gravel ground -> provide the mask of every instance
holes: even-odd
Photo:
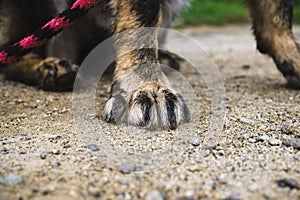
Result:
[[[226,112],[225,123],[221,131],[216,131],[217,135],[213,144],[205,144],[206,138],[212,134],[211,125],[219,124],[221,118],[210,118],[214,112],[212,106],[214,89],[206,87],[207,79],[215,79],[208,73],[201,76],[187,63],[181,74],[174,72],[169,75],[175,86],[187,101],[192,115],[192,122],[182,125],[177,131],[153,131],[120,125],[107,124],[101,120],[100,112],[108,95],[109,83],[104,77],[98,90],[95,103],[98,112],[87,116],[81,115],[73,118],[72,93],[59,93],[42,91],[35,88],[3,80],[0,81],[0,139],[1,143],[0,156],[0,199],[190,199],[300,199],[300,92],[286,88],[284,80],[270,59],[258,53],[255,49],[255,43],[249,26],[219,28],[205,27],[180,30],[202,45],[216,64],[223,79],[227,97],[221,101],[225,109],[219,108],[220,113]],[[200,66],[208,63],[204,56],[192,48],[186,47],[183,41],[174,34],[170,34],[166,46],[189,54]],[[78,125],[78,121],[97,121],[98,130],[91,123]],[[300,39],[300,27],[295,27],[295,33]]]

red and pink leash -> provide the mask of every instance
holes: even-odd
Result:
[[[61,13],[56,17],[51,20],[43,26],[35,31],[34,33],[24,38],[18,42],[7,48],[3,50],[0,50],[0,67],[1,67],[14,61],[23,56],[29,52],[34,48],[42,46],[48,40],[57,34],[65,28],[69,26],[76,20],[86,14],[91,8],[97,4],[101,0],[77,0],[71,7]]]

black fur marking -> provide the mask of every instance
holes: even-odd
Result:
[[[280,70],[283,74],[285,76],[293,76],[295,75],[295,71],[293,66],[286,61],[285,61],[280,64],[278,66]]]
[[[157,57],[156,50],[151,48],[143,48],[145,49],[134,50],[135,55],[139,56],[136,58],[139,59],[140,61],[144,61],[141,63],[152,63],[157,61]]]
[[[294,76],[295,75],[295,71],[293,66],[285,61],[282,63],[283,67],[287,68],[288,72],[290,76]]]
[[[137,97],[135,101],[135,103],[139,104],[141,105],[141,109],[143,114],[143,120],[144,121],[140,122],[140,126],[144,126],[149,124],[150,122],[150,110],[153,104],[151,100],[148,96],[147,92],[143,91],[141,91]]]
[[[144,27],[155,27],[157,24],[159,19],[159,15],[162,4],[162,1],[160,0],[130,0],[131,10],[137,13],[139,22],[141,22],[141,25]]]
[[[161,91],[165,94],[166,103],[168,119],[170,124],[170,129],[173,130],[177,128],[177,123],[175,111],[175,103],[173,103],[178,101],[178,100],[176,96],[172,93],[166,90]]]
[[[286,61],[282,62],[282,63],[277,60],[274,58],[273,57],[274,63],[275,61],[277,67],[285,77],[287,80],[288,81],[286,86],[291,89],[299,89],[300,87],[300,86],[299,82],[295,81],[295,79],[299,78],[299,76],[296,78],[295,76],[297,76],[296,72],[293,66],[294,65],[292,65]]]
[[[58,64],[62,67],[68,71],[72,70],[73,68],[72,67],[72,63],[70,61],[66,60],[60,60]]]
[[[49,63],[45,62],[43,65],[44,68],[48,70],[49,73],[47,74],[52,77],[50,78],[56,78],[57,76],[57,67],[52,65]]]
[[[278,8],[278,13],[280,14],[280,18],[287,23],[284,24],[287,24],[289,29],[292,29],[293,10],[293,3],[294,3],[293,1],[281,0]]]
[[[157,104],[157,96],[155,92],[151,91],[151,95],[153,98],[155,103]]]
[[[268,52],[268,47],[267,46],[263,44],[262,39],[260,39],[257,35],[257,49],[260,53],[265,54],[269,53]]]

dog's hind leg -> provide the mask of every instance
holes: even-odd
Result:
[[[266,54],[272,57],[277,67],[281,72],[284,76],[288,82],[288,86],[295,88],[300,88],[300,47],[297,43],[295,37],[292,32],[293,3],[293,0],[246,0],[248,5],[253,22],[253,28],[257,43],[257,48],[261,53]]]

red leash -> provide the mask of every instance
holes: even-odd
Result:
[[[101,0],[77,0],[71,7],[61,13],[56,17],[51,20],[43,26],[35,31],[34,33],[24,38],[18,42],[7,48],[3,50],[0,50],[0,67],[1,67],[12,62],[26,54],[36,47],[39,47],[46,43],[46,41],[53,37],[65,28],[69,26],[76,20],[86,14],[91,8],[97,4]]]

